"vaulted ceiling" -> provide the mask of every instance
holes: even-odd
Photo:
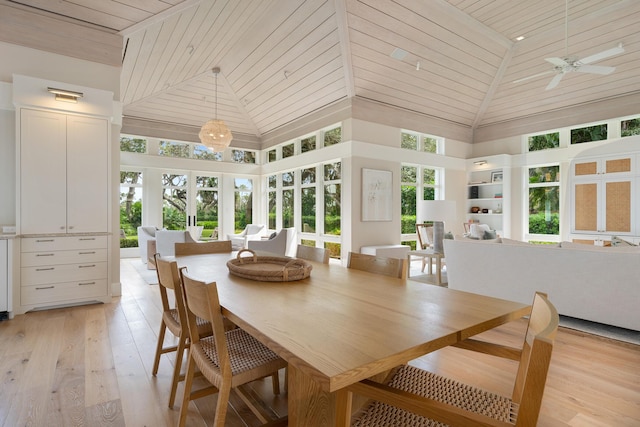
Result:
[[[124,117],[198,127],[215,115],[226,121],[233,132],[261,137],[305,115],[348,98],[356,98],[422,115],[476,131],[480,129],[622,97],[639,100],[635,113],[640,112],[640,0],[569,0],[566,17],[564,0],[206,0],[131,0],[126,2],[85,0],[8,0],[18,7],[35,8],[76,20],[123,36],[121,87]],[[616,47],[621,42],[625,52],[595,62],[591,65],[616,67],[615,72],[605,75],[576,72],[566,73],[556,88],[545,90],[555,73],[545,58],[572,56],[579,59]],[[220,67],[216,103],[213,67]]]

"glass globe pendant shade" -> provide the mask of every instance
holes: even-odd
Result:
[[[223,120],[213,119],[205,123],[202,127],[199,133],[199,137],[203,145],[215,152],[222,152],[229,146],[233,136],[231,132],[224,122]]]

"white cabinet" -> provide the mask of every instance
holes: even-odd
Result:
[[[108,232],[108,171],[109,129],[107,119],[70,115],[53,112],[28,109],[22,109],[20,115],[20,139],[19,143],[20,171],[20,234],[71,233],[91,233]]]
[[[571,202],[572,216],[571,233],[581,234],[632,235],[637,234],[634,218],[637,216],[635,203],[637,191],[636,186],[637,180],[633,178],[637,172],[634,155],[618,155],[620,156],[592,159],[583,159],[575,161],[572,165],[572,187]]]
[[[9,262],[8,241],[5,239],[0,239],[0,312],[5,312],[9,311],[9,266]]]
[[[108,236],[69,236],[67,237],[47,237],[23,238],[21,244],[21,271],[20,304],[24,311],[34,308],[91,301],[108,302]]]

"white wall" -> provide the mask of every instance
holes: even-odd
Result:
[[[15,190],[15,172],[16,155],[15,128],[15,112],[13,111],[0,109],[0,196],[1,200],[0,205],[0,226],[5,225],[16,225],[16,220],[15,215],[16,211],[15,206],[16,195]]]

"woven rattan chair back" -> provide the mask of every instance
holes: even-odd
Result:
[[[348,263],[347,267],[398,278],[406,278],[407,276],[406,259],[391,258],[379,257],[371,255],[352,252],[349,252]]]
[[[299,258],[323,263],[324,264],[328,264],[329,260],[329,251],[324,248],[313,247],[299,244],[297,247],[296,257]]]
[[[414,366],[406,365],[396,368],[386,383],[382,384],[367,380],[353,384],[340,394],[337,417],[337,426],[376,427],[388,426],[393,419],[393,425],[417,427],[427,427],[439,425],[464,426],[469,425],[535,427],[538,419],[554,341],[558,326],[558,313],[543,293],[536,293],[522,349],[515,349],[469,338],[455,346],[467,349],[519,361],[513,394],[510,398],[477,388],[437,375]],[[356,417],[352,424],[351,415],[352,392],[373,399]]]
[[[232,250],[231,240],[223,240],[222,241],[200,242],[175,243],[175,256],[218,253],[231,252]]]
[[[262,423],[269,422],[266,414],[257,406],[251,403],[252,399],[245,395],[240,386],[246,383],[269,376],[277,377],[279,370],[286,367],[286,362],[242,329],[238,328],[226,331],[215,281],[208,283],[191,278],[184,269],[180,269],[181,289],[185,296],[187,322],[190,331],[191,345],[185,380],[185,392],[179,418],[179,427],[185,425],[190,400],[212,393],[218,392],[215,417],[213,425],[219,427],[224,426],[230,392],[233,387]],[[193,332],[198,318],[208,320],[213,328],[213,336],[204,338]],[[214,386],[203,390],[192,391],[193,381],[197,368],[203,376]],[[279,392],[274,386],[274,392]]]

